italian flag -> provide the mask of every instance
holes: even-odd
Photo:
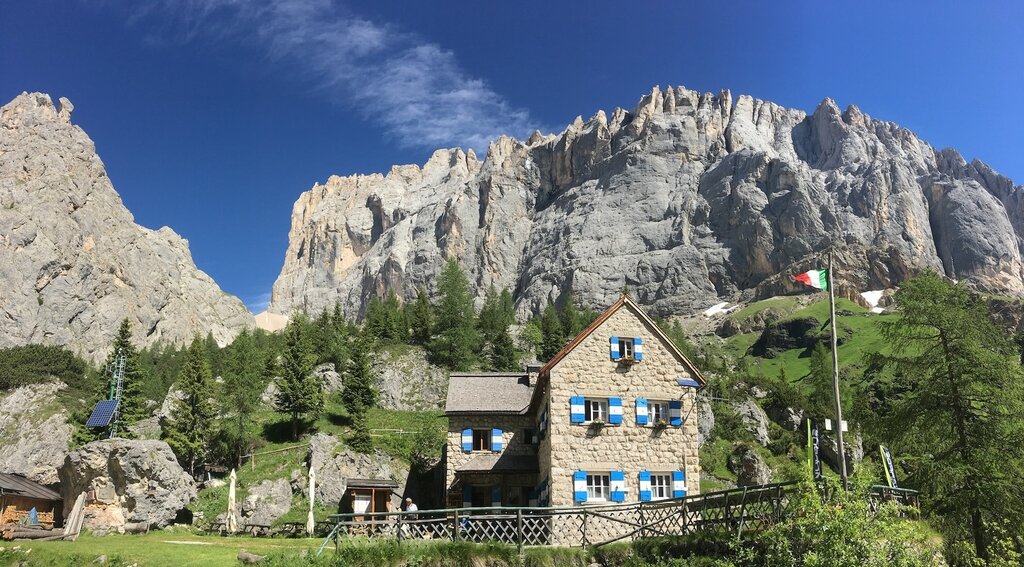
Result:
[[[817,289],[826,290],[828,289],[827,270],[811,270],[792,277],[794,280],[803,284]]]

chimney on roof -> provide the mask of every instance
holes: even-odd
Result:
[[[526,370],[528,381],[529,386],[534,387],[536,386],[539,378],[539,374],[542,367],[540,364],[526,364]]]

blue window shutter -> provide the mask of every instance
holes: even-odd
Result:
[[[499,485],[492,488],[491,495],[491,507],[500,507],[502,504],[502,489],[500,485]]]
[[[574,395],[570,397],[570,418],[571,423],[583,424],[585,420],[584,405],[584,400],[583,396]]]
[[[463,507],[468,508],[473,507],[472,496],[473,491],[471,486],[465,485],[463,488]]]
[[[503,448],[503,431],[497,428],[491,429],[491,438],[492,452],[501,452]]]
[[[587,485],[587,475],[586,471],[576,470],[573,474],[573,480],[574,500],[579,503],[586,502],[588,498]]]
[[[470,428],[466,428],[462,430],[461,440],[462,444],[462,450],[465,452],[471,452],[473,449],[473,430]]]
[[[642,361],[643,357],[642,338],[638,337],[633,338],[634,348],[634,359],[637,361]]]
[[[685,475],[682,470],[672,471],[672,483],[673,481],[672,492],[673,498],[678,498],[685,497],[687,493],[685,485]]]
[[[612,471],[609,473],[610,485],[610,499],[614,502],[624,502],[626,498],[625,476],[623,471]]]
[[[619,397],[611,397],[609,400],[609,424],[621,424],[623,419],[623,414],[622,399]]]
[[[610,339],[610,357],[612,361],[617,361],[621,359],[621,355],[619,349],[619,337],[613,335]]]
[[[679,400],[669,400],[669,424],[674,427],[680,427],[682,424],[682,402]]]
[[[645,425],[649,423],[648,402],[646,398],[636,398],[635,404],[636,412],[636,425]]]
[[[639,493],[639,497],[640,501],[652,501],[651,478],[651,472],[646,470],[641,470],[638,475]]]

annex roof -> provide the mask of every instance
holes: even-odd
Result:
[[[363,489],[368,488],[397,490],[399,484],[395,481],[387,479],[358,479],[352,478],[347,480],[346,485],[346,489]]]
[[[493,473],[537,472],[539,468],[536,456],[528,455],[511,455],[503,453],[499,454],[485,454],[475,456],[467,462],[456,468],[456,472]]]
[[[529,384],[528,374],[524,373],[451,373],[445,410],[445,414],[525,414],[529,407],[534,387]]]
[[[9,473],[0,473],[0,493],[10,494],[43,500],[52,501],[58,501],[62,500],[60,494],[53,490],[29,480],[21,475]]]

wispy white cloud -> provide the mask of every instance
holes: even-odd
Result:
[[[271,298],[271,292],[266,292],[250,296],[244,300],[245,305],[252,313],[257,314],[266,310],[269,305]]]
[[[140,25],[151,26],[151,35],[159,41],[190,41],[201,38],[242,43],[262,51],[271,63],[299,72],[323,96],[344,102],[368,120],[381,126],[386,135],[405,147],[442,147],[459,145],[481,149],[501,133],[523,137],[536,128],[527,111],[515,108],[484,81],[468,74],[452,52],[389,24],[370,21],[353,13],[344,5],[328,0],[152,0],[136,7],[131,20]]]

